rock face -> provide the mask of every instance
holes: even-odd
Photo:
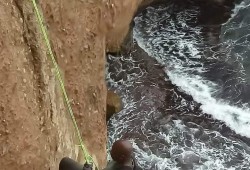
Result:
[[[144,7],[156,0],[125,0],[121,1],[113,0],[109,0],[110,5],[106,5],[106,8],[108,12],[104,14],[106,20],[104,21],[108,21],[106,26],[108,31],[106,40],[107,44],[107,52],[114,52],[119,51],[120,46],[127,34],[129,30],[131,21],[133,19],[134,15],[140,5]]]
[[[116,113],[120,112],[122,108],[122,102],[120,97],[119,96],[119,95],[112,91],[108,91],[107,96],[107,111],[106,109],[107,115],[106,117],[107,121],[108,121],[112,116],[113,115]]]
[[[0,158],[1,169],[57,169],[59,160],[64,156],[81,159],[81,154],[71,121],[66,110],[58,82],[56,79],[54,70],[50,60],[46,57],[46,49],[38,27],[31,3],[31,1],[13,1],[3,0],[0,5],[1,39],[1,63],[0,67],[1,71],[0,81],[2,82],[0,90],[2,95],[0,100],[1,110],[0,115],[1,119],[0,132],[0,148],[1,160]],[[104,79],[105,61],[105,54],[104,35],[97,31],[100,12],[100,8],[96,5],[79,2],[81,1],[70,2],[66,0],[56,1],[45,1],[38,5],[41,7],[48,25],[51,42],[63,75],[66,87],[79,127],[82,132],[82,136],[91,154],[96,155],[98,161],[101,167],[105,165],[106,149],[106,119],[105,115],[106,97],[106,87]],[[87,8],[92,10],[85,10]]]
[[[0,160],[1,170],[25,170],[29,169],[44,170],[56,170],[61,157],[67,156],[77,160],[83,161],[71,120],[67,112],[55,73],[54,69],[46,54],[46,48],[36,20],[31,1],[15,0],[2,0],[0,4],[0,30],[1,34],[0,41],[0,91],[1,95],[0,102]],[[101,169],[106,165],[106,100],[107,91],[105,81],[105,59],[106,47],[110,50],[117,49],[125,36],[132,18],[141,0],[125,0],[121,1],[107,0],[98,1],[64,0],[44,0],[39,2],[39,6],[43,12],[48,27],[49,35],[55,55],[65,82],[65,86],[73,108],[84,141],[89,151],[96,159]]]

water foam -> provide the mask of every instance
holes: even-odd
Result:
[[[193,155],[197,155],[202,163],[198,163],[194,164],[192,169],[200,170],[204,170],[209,169],[209,170],[216,169],[243,169],[249,166],[250,155],[242,150],[242,162],[232,167],[225,164],[231,161],[233,157],[238,156],[235,152],[239,152],[237,142],[222,137],[219,133],[207,131],[204,133],[210,136],[215,136],[210,138],[206,140],[208,141],[203,141],[194,137],[195,132],[199,129],[194,128],[190,131],[181,121],[177,120],[170,126],[168,126],[169,131],[168,134],[164,134],[164,132],[161,132],[165,139],[165,140],[169,142],[169,147],[164,148],[170,152],[170,158],[162,157],[158,156],[151,152],[149,153],[144,150],[147,148],[147,144],[144,144],[143,147],[139,147],[135,141],[133,142],[133,146],[135,150],[138,164],[146,169],[151,169],[164,170],[180,169],[180,165],[178,165],[178,161],[175,160],[180,159],[182,155],[188,154]],[[183,145],[183,141],[186,139],[183,136],[184,133],[189,134],[193,144],[195,144],[190,148],[188,148]],[[178,137],[178,142],[175,141]],[[213,145],[213,147],[210,146]]]
[[[192,169],[202,170],[231,169],[248,169],[250,160],[250,151],[247,146],[243,146],[239,141],[223,137],[219,132],[192,127],[194,128],[187,127],[181,120],[175,120],[168,123],[152,116],[153,115],[159,115],[155,107],[148,107],[146,110],[139,107],[155,100],[149,96],[142,96],[138,102],[134,100],[131,89],[135,88],[135,84],[140,84],[140,78],[148,74],[140,70],[139,74],[133,74],[129,71],[123,70],[123,66],[129,63],[133,63],[131,67],[137,67],[135,63],[138,62],[127,56],[115,56],[117,57],[108,56],[111,58],[110,65],[114,71],[107,74],[107,79],[109,86],[120,92],[125,105],[123,110],[109,121],[109,145],[119,138],[128,134],[132,135],[137,160],[140,166],[146,170],[153,170],[151,169],[164,170],[181,169],[176,160],[184,153],[191,151],[202,159],[200,164],[194,164]],[[170,22],[172,27],[168,28],[161,27],[161,29],[168,29],[169,33],[162,34],[157,31],[157,24],[154,24],[156,19],[163,21],[171,16],[157,16],[149,12],[148,17],[151,21],[147,21],[146,26],[141,25],[150,36],[146,37],[142,34],[138,28],[141,20],[145,22],[144,18],[137,18],[136,25],[134,32],[135,38],[141,47],[152,56],[156,58],[162,65],[166,66],[166,72],[173,83],[177,85],[183,91],[193,96],[194,99],[202,104],[203,111],[212,115],[217,119],[231,123],[233,124],[229,125],[232,129],[242,125],[240,123],[247,123],[249,110],[229,105],[226,101],[216,99],[212,96],[218,90],[218,85],[203,78],[200,74],[207,70],[198,62],[202,57],[201,50],[198,46],[201,42],[197,36],[201,33],[199,28],[192,29],[184,22],[182,17],[178,16],[184,30],[191,32],[189,40],[185,39],[186,35],[183,31],[178,31],[174,28],[175,24]],[[118,75],[123,72],[127,73],[127,79],[121,80]],[[239,127],[238,133],[243,133],[244,127]],[[167,54],[167,52],[163,46],[168,47],[171,54]],[[186,141],[192,142],[192,146],[187,146]],[[178,38],[178,43],[171,41]],[[189,65],[193,66],[200,65],[194,69]],[[156,9],[149,8],[152,13]],[[156,122],[156,125],[146,125]],[[230,163],[235,160],[240,162]],[[185,105],[185,99],[181,104]],[[191,15],[189,10],[186,14]],[[181,59],[175,56],[181,56]],[[164,14],[164,9],[161,9]]]
[[[240,153],[242,153],[242,162],[233,165],[237,169],[242,169],[245,167],[249,166],[250,158],[249,152],[247,153],[242,149],[236,141],[224,138],[217,132],[206,130],[202,133],[208,137],[206,141],[203,140],[195,134],[201,130],[197,128],[189,128],[179,120],[174,120],[173,123],[167,124],[158,120],[154,120],[157,122],[157,127],[150,126],[146,126],[146,124],[153,121],[151,117],[152,114],[159,115],[154,107],[150,107],[151,110],[138,110],[138,104],[143,105],[151,99],[142,97],[140,101],[136,101],[131,97],[127,88],[133,87],[132,82],[139,81],[139,76],[134,77],[125,81],[122,81],[118,86],[117,82],[110,72],[107,76],[107,80],[111,86],[116,88],[118,91],[122,92],[123,103],[125,104],[124,108],[121,112],[111,119],[109,123],[109,147],[116,140],[120,138],[125,134],[130,133],[134,134],[133,143],[138,164],[146,170],[150,170],[154,169],[161,170],[165,170],[180,169],[177,159],[183,154],[191,151],[199,156],[202,160],[202,164],[194,165],[194,169],[201,170],[210,169],[208,170],[217,169],[233,169],[225,165],[228,161],[232,159]],[[115,74],[123,71],[121,62],[116,68]],[[114,61],[117,60],[124,61],[123,56],[117,57],[108,56]],[[187,139],[193,143],[193,147],[187,147],[185,143]],[[158,142],[164,140],[167,144],[160,145]],[[157,128],[159,132],[152,131],[152,128]],[[185,137],[184,133],[189,135],[191,137]],[[133,121],[138,118],[141,122]],[[129,62],[134,63],[135,61],[131,59]],[[138,137],[137,133],[141,133]]]
[[[238,4],[237,3],[235,7],[232,11],[231,18],[235,17],[241,9],[242,9],[246,8],[250,6],[250,0],[244,0]],[[227,21],[230,22],[230,19]]]
[[[241,108],[231,105],[227,101],[220,99],[214,97],[214,94],[219,90],[219,86],[213,82],[205,79],[196,72],[202,72],[205,70],[200,62],[201,66],[193,68],[189,65],[197,65],[197,60],[191,60],[194,58],[201,58],[201,53],[202,49],[199,48],[197,44],[202,43],[199,30],[199,27],[195,28],[188,27],[185,23],[185,13],[189,13],[186,11],[182,12],[178,17],[183,26],[182,30],[188,30],[191,34],[192,40],[185,38],[185,33],[179,30],[175,30],[174,24],[172,20],[167,20],[169,28],[164,28],[160,25],[152,24],[156,23],[147,17],[157,15],[158,17],[169,18],[168,14],[164,14],[167,16],[158,16],[151,7],[147,12],[146,16],[138,16],[135,20],[136,25],[134,31],[134,36],[140,47],[144,49],[151,56],[157,59],[162,65],[166,66],[166,72],[173,84],[177,85],[179,87],[186,93],[192,95],[195,101],[202,104],[201,109],[206,113],[212,115],[216,119],[225,122],[226,125],[239,134],[250,138],[250,112],[249,108]],[[141,30],[152,30],[157,28],[160,33],[156,34],[149,33],[148,35],[144,34]],[[174,39],[176,39],[172,45],[169,45],[169,48],[166,52],[166,42],[170,42]],[[178,52],[171,51],[172,46],[179,50]],[[178,59],[174,53],[176,53],[184,59]],[[188,53],[189,57],[184,56]]]
[[[213,92],[211,91],[214,91],[213,87],[212,87],[208,85],[213,83],[200,79],[202,78],[193,77],[189,75],[182,75],[178,73],[167,71],[168,75],[174,85],[175,84],[179,86],[188,94],[192,95],[195,101],[196,101],[202,104],[201,108],[204,112],[212,115],[215,119],[220,120],[224,122],[233,130],[239,134],[248,137],[250,137],[249,128],[250,130],[250,111],[248,108],[244,109],[233,106],[231,106],[225,102],[219,100],[212,97]]]

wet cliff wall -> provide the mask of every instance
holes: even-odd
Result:
[[[68,156],[83,162],[83,160],[72,124],[67,112],[55,73],[54,69],[46,54],[46,48],[37,23],[31,1],[25,0],[1,0],[0,5],[0,93],[0,160],[1,170],[17,169],[22,170],[33,169],[56,170],[61,157]],[[84,141],[89,151],[96,159],[101,169],[106,163],[106,103],[107,91],[105,81],[105,57],[106,51],[117,50],[127,33],[133,15],[141,3],[141,0],[124,0],[120,1],[114,0],[87,0],[56,0],[52,1],[44,0],[37,3],[43,12],[56,59],[60,67],[65,82],[65,86],[71,102]]]

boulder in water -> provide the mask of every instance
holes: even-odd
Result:
[[[106,116],[107,122],[115,113],[119,113],[117,112],[121,111],[122,107],[122,104],[120,96],[112,91],[108,91],[107,96],[107,105]]]
[[[199,163],[200,161],[200,156],[195,153],[192,151],[186,151],[184,152],[180,155],[178,159],[179,163],[186,165],[190,165]]]

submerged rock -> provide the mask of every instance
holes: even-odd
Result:
[[[179,163],[183,164],[188,165],[196,164],[200,162],[200,156],[195,153],[192,151],[185,151],[187,152],[183,152],[178,159]]]
[[[119,95],[112,91],[108,91],[107,96],[107,102],[106,119],[107,121],[116,113],[120,112],[122,108],[122,103],[121,99]]]

